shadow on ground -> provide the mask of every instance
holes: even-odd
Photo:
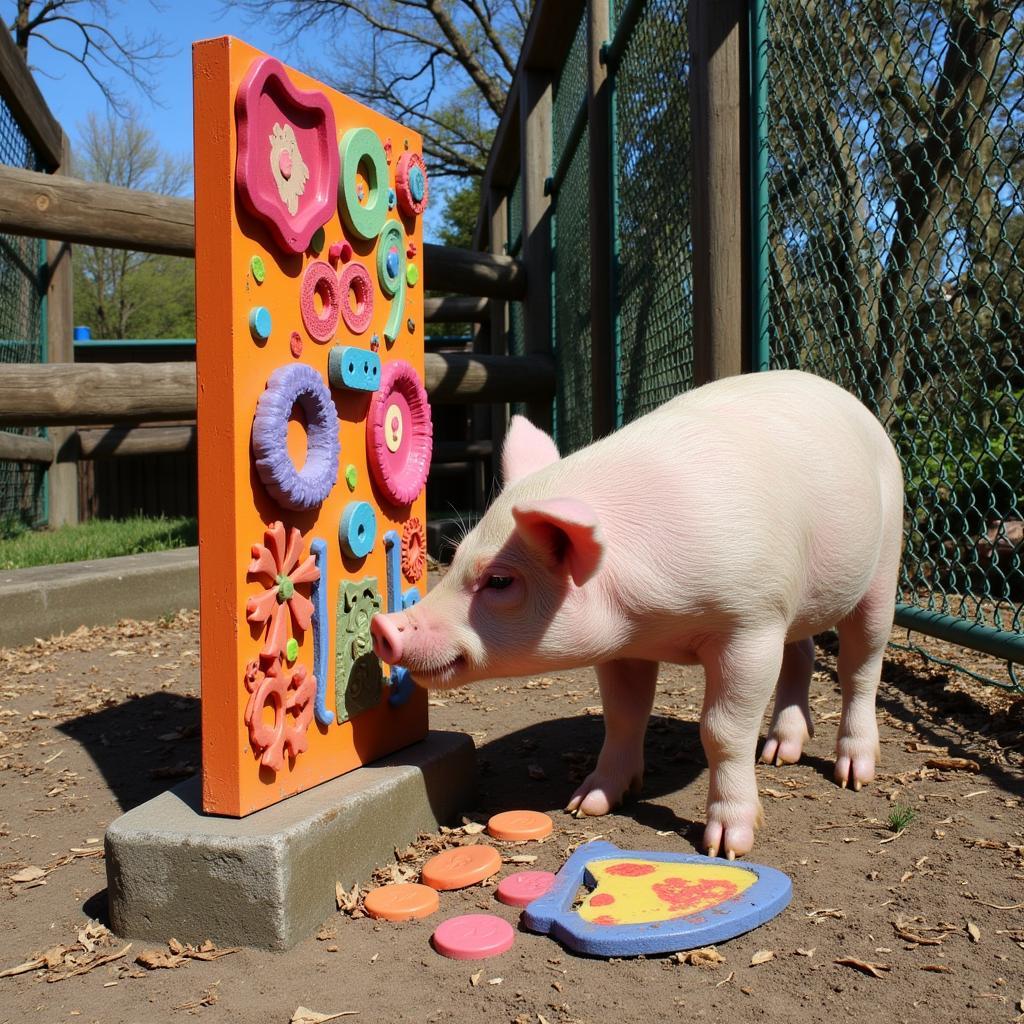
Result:
[[[155,796],[199,770],[200,701],[196,698],[159,692],[134,697],[67,721],[60,725],[60,730],[84,748],[96,765],[121,809],[127,810]]]

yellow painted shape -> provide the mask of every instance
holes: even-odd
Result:
[[[757,874],[743,868],[711,864],[668,862],[630,858],[616,858],[587,863],[587,871],[595,878],[596,886],[578,909],[579,916],[588,922],[611,925],[642,924],[689,916],[714,907],[742,893],[757,881]]]

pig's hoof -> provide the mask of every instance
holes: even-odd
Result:
[[[766,739],[759,762],[772,765],[796,764],[802,755],[802,741],[771,735]]]
[[[808,707],[796,704],[792,704],[779,710],[774,717],[760,757],[762,763],[777,765],[797,763],[801,756],[804,743],[814,734],[813,726]]]
[[[849,785],[852,791],[859,792],[861,786],[866,784],[874,778],[874,756],[873,752],[866,754],[856,754],[842,753],[843,743],[840,743],[840,752],[836,758],[836,782],[845,789]]]
[[[634,774],[625,785],[621,780],[611,779],[595,772],[584,781],[571,797],[565,809],[576,817],[605,815],[621,804],[626,796],[635,796],[641,791],[642,777]]]
[[[707,822],[703,839],[703,846],[709,856],[715,857],[720,855],[731,860],[737,856],[749,853],[753,846],[755,829],[760,825],[762,814],[760,806],[757,802],[751,805],[731,805],[723,803],[715,803],[709,806],[707,813]]]

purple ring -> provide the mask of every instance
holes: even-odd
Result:
[[[252,450],[257,473],[268,492],[280,506],[293,510],[306,510],[320,505],[330,494],[337,480],[340,445],[338,438],[337,413],[329,389],[320,375],[310,365],[298,363],[279,367],[269,377],[266,388],[258,400],[252,428]],[[288,423],[296,403],[303,409],[307,423],[307,456],[301,471],[296,468],[287,450]]]

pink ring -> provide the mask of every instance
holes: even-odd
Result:
[[[332,339],[337,328],[341,307],[341,291],[339,285],[338,276],[329,263],[322,261],[314,261],[309,265],[302,280],[300,296],[300,309],[303,323],[311,337],[318,342],[327,342]],[[317,313],[313,297],[321,287],[325,288],[327,295],[323,305],[322,313]]]
[[[352,262],[345,267],[339,278],[340,306],[341,317],[348,329],[355,334],[364,333],[371,323],[374,305],[374,297],[373,284],[369,273],[364,265],[358,262]],[[349,292],[355,292],[356,307],[353,311],[349,298]]]
[[[396,170],[396,191],[399,208],[408,216],[421,215],[426,208],[429,188],[425,164],[420,153],[406,152],[399,160]],[[415,170],[421,175],[422,193],[418,199],[414,194],[410,178]]]
[[[372,395],[367,416],[367,445],[369,466],[377,484],[395,505],[405,505],[414,501],[421,493],[429,472],[432,450],[432,424],[428,398],[415,369],[406,361],[396,360],[387,364],[382,372],[379,389]],[[400,443],[393,452],[388,446],[387,413],[393,406],[397,407],[403,418]]]

